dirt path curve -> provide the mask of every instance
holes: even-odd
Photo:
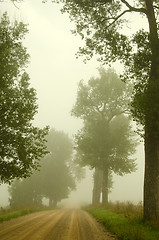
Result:
[[[115,240],[116,238],[105,230],[106,229],[102,226],[93,218],[87,213],[79,209],[61,209],[63,210],[47,211],[35,213],[14,219],[0,224],[0,240]]]

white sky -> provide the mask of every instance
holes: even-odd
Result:
[[[26,0],[22,3],[17,5],[20,9],[16,9],[8,0],[1,4],[1,15],[6,9],[12,19],[17,19],[29,24],[29,32],[24,43],[27,48],[30,55],[31,55],[30,64],[27,70],[31,79],[31,85],[36,89],[37,93],[39,107],[39,111],[35,118],[35,124],[40,127],[43,127],[49,125],[57,130],[63,130],[71,136],[77,132],[77,131],[82,125],[81,121],[70,116],[71,109],[76,100],[77,84],[81,79],[89,80],[91,76],[97,76],[98,72],[97,69],[101,64],[94,58],[85,65],[82,58],[76,59],[75,54],[80,46],[83,44],[78,36],[73,36],[70,31],[73,27],[73,23],[69,22],[68,14],[61,14],[59,6],[50,2],[42,5],[41,0]],[[143,146],[139,146],[137,156],[137,161],[139,168],[136,173],[122,177],[115,177],[113,190],[110,195],[110,199],[115,201],[118,200],[124,201],[129,200],[137,202],[142,200],[143,176],[143,169],[144,161]],[[76,192],[71,194],[71,201],[91,201],[92,187],[92,182],[91,173],[88,172],[87,177],[80,183]],[[4,194],[4,186],[0,186],[0,206],[6,198],[6,194]],[[117,72],[121,70],[121,65],[115,64]],[[132,30],[129,26],[126,30],[129,35]],[[136,24],[135,29],[137,28],[139,19],[136,19]]]

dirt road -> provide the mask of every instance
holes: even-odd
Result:
[[[109,233],[87,213],[79,209],[62,209],[64,210],[47,211],[35,213],[14,219],[0,224],[0,240],[115,240],[116,238]]]

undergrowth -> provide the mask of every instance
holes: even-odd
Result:
[[[141,204],[135,205],[131,203],[127,203],[127,204],[118,202],[117,204],[110,203],[108,208],[107,209],[100,206],[96,207],[89,207],[85,208],[85,210],[92,214],[97,220],[101,223],[111,232],[116,235],[118,240],[159,240],[159,229],[151,223],[147,222],[144,222],[142,218],[142,206]]]
[[[124,214],[125,217],[133,219],[142,219],[143,213],[143,209],[142,202],[140,202],[137,204],[133,204],[133,203],[129,201],[125,202],[120,202],[118,201],[114,203],[113,202],[109,202],[109,204],[108,208],[112,211],[116,213],[123,214]]]

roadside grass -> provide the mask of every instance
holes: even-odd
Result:
[[[133,203],[129,201],[125,202],[121,202],[117,201],[115,203],[111,202],[109,202],[109,206],[108,208],[112,211],[116,213],[123,214],[125,215],[123,216],[130,218],[135,219],[139,220],[137,219],[142,219],[143,213],[143,209],[142,202],[140,202],[137,204],[133,204]]]
[[[24,206],[26,207],[22,206],[24,207],[19,208],[21,207],[15,208],[1,208],[0,211],[0,223],[4,222],[2,221],[7,221],[12,219],[15,218],[36,212],[41,211],[48,210],[48,208],[43,206]]]
[[[132,204],[132,206],[129,205],[129,207],[123,204],[123,206],[112,206],[108,209],[101,207],[88,207],[83,210],[85,210],[95,217],[98,221],[104,225],[107,229],[109,231],[116,235],[118,240],[159,240],[159,228],[158,228],[153,224],[148,222],[144,222],[142,219],[141,210],[139,207]],[[122,212],[122,208],[124,209]],[[135,212],[137,213],[139,214],[135,214]]]

